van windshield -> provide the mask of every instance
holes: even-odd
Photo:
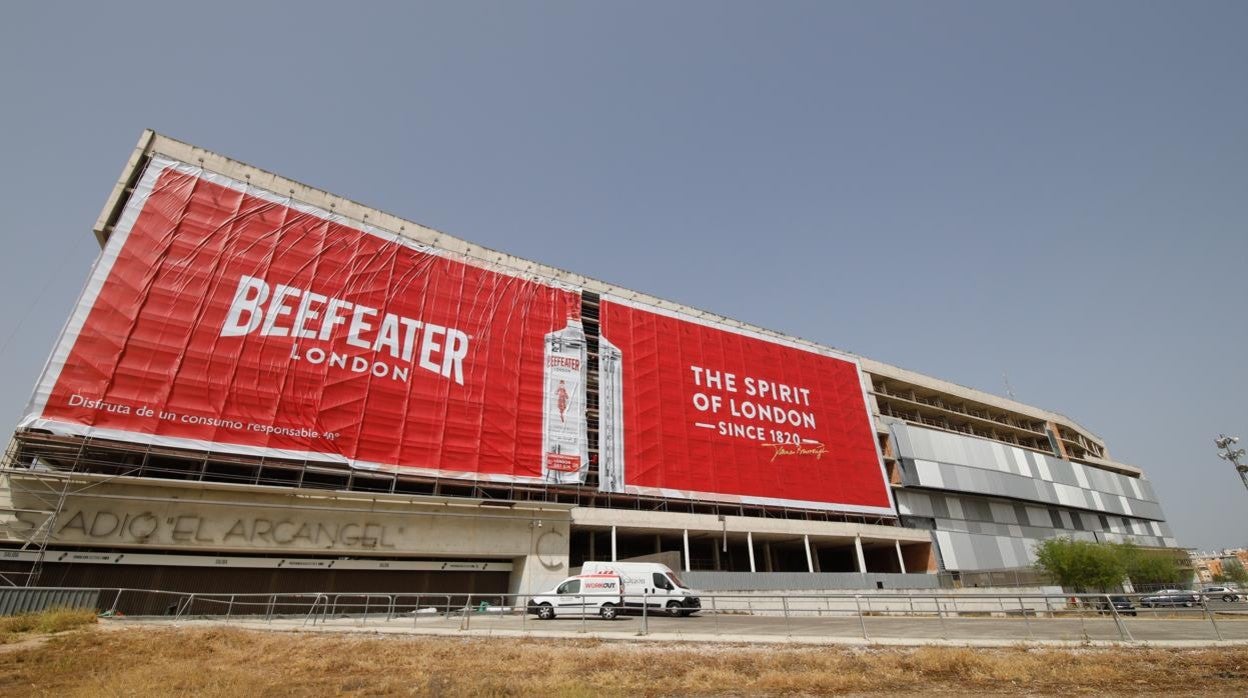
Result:
[[[677,587],[684,589],[690,589],[674,572],[668,572],[668,575]]]

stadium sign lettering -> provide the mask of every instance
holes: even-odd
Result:
[[[82,539],[153,543],[160,542],[232,545],[314,546],[321,548],[394,548],[392,527],[368,521],[344,523],[258,517],[220,519],[191,514],[162,517],[151,512],[121,513],[105,510],[91,512],[80,510],[71,514],[57,530],[58,539],[78,537]]]

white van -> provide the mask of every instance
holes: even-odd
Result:
[[[687,616],[699,611],[701,607],[698,592],[688,588],[670,568],[660,563],[630,562],[585,562],[581,568],[582,574],[609,574],[618,575],[625,587],[624,605],[628,608],[640,608],[644,605],[652,610],[657,609],[662,610],[672,617]]]
[[[576,616],[597,615],[606,620],[613,620],[623,604],[624,583],[619,576],[612,574],[582,574],[565,579],[555,588],[529,598],[526,612],[536,614],[541,620],[550,620],[559,615],[571,615]]]

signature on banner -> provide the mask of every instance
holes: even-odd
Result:
[[[827,452],[827,447],[822,443],[815,441],[810,441],[798,444],[774,443],[768,443],[760,444],[764,447],[768,447],[773,449],[771,463],[781,456],[813,456],[817,459],[821,459],[823,455]]]

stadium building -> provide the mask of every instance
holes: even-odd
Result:
[[[8,451],[0,484],[0,574],[7,583],[206,591],[373,591],[530,593],[589,560],[662,559],[705,588],[923,588],[993,571],[1025,576],[1036,541],[1055,536],[1175,548],[1156,494],[1140,469],[1111,459],[1103,441],[1071,418],[485,248],[152,132],[144,132],[93,229],[103,250],[42,374]]]

